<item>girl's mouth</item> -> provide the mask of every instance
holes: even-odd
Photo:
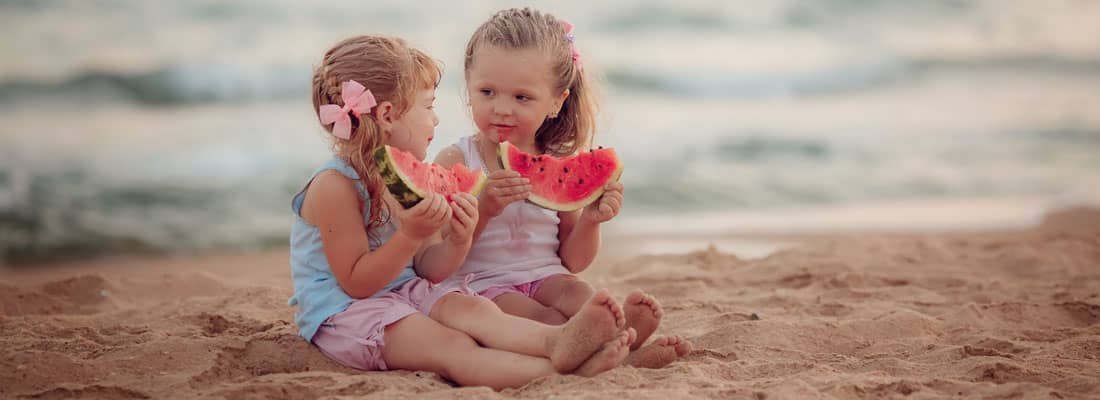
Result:
[[[512,133],[515,127],[510,125],[491,124],[491,127],[495,130],[498,135],[499,141],[502,142],[506,140],[508,136]]]

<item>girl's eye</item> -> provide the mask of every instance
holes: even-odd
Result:
[[[529,97],[525,95],[518,95],[517,94],[516,99],[522,102],[524,102],[530,100],[530,97]]]
[[[483,95],[487,96],[491,96],[492,94],[492,90],[488,89],[481,89],[480,92]]]

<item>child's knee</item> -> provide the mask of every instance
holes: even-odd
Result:
[[[437,337],[439,349],[455,353],[469,350],[478,346],[472,337],[462,332],[452,329],[447,329],[439,333],[441,334]]]
[[[457,313],[461,315],[483,315],[500,312],[499,308],[493,301],[481,296],[464,295],[457,293],[452,293],[441,299],[440,303],[445,305],[441,308],[448,313]]]
[[[543,323],[551,325],[560,325],[565,323],[567,319],[562,313],[551,307],[543,307],[537,311],[535,315],[535,319]]]
[[[502,313],[501,309],[491,300],[487,298],[479,296],[466,296],[467,298],[465,306],[469,312],[478,315],[485,315]]]
[[[577,278],[574,278],[566,284],[563,293],[569,298],[587,300],[591,295],[595,293],[595,289],[588,283]]]

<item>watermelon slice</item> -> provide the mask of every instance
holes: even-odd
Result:
[[[558,211],[574,211],[582,208],[593,202],[602,195],[606,184],[619,179],[624,167],[612,148],[595,149],[565,158],[557,158],[545,155],[533,155],[525,153],[509,142],[504,142],[499,145],[498,154],[502,166],[507,170],[514,171],[529,179],[532,187],[528,201],[545,208]]]
[[[377,149],[373,156],[381,176],[389,191],[402,206],[409,208],[417,204],[430,192],[442,194],[450,201],[453,194],[463,192],[477,196],[485,186],[488,177],[481,170],[471,171],[461,164],[457,164],[448,169],[433,163],[423,163],[408,153],[387,145]]]

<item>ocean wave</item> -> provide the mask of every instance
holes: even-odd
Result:
[[[657,152],[623,151],[627,206],[622,212],[631,215],[666,214],[684,211],[754,210],[917,199],[1013,196],[1056,196],[1084,187],[1100,187],[1100,130],[1085,122],[978,133],[941,132],[939,137],[895,135],[886,140],[867,140],[866,136],[833,132],[786,132],[721,130],[675,142],[647,141]],[[122,161],[103,164],[81,156],[20,158],[21,150],[11,143],[0,143],[0,262],[25,262],[126,253],[197,253],[216,250],[254,249],[285,245],[292,219],[288,202],[312,171],[314,161],[300,154],[258,155],[249,151],[254,143],[225,142],[221,144],[238,164],[256,166],[212,173],[209,168],[221,165],[203,157],[202,150],[171,156],[188,162],[163,161],[168,170],[149,169],[140,174],[119,174],[119,168],[134,169]],[[130,152],[142,153],[145,148],[137,142]]]
[[[290,226],[289,199],[294,190],[289,178],[283,185],[257,176],[241,182],[177,181],[145,181],[115,182],[109,174],[75,166],[45,171],[10,166],[0,170],[0,262],[21,263],[125,253],[158,254],[265,248],[286,243]]]
[[[788,138],[760,134],[731,138],[720,138],[712,147],[718,159],[728,161],[757,161],[763,159],[777,157],[798,158],[816,161],[827,159],[831,153],[828,143],[817,140],[798,138]]]
[[[1021,56],[971,59],[943,59],[881,60],[859,64],[843,65],[802,72],[772,73],[732,73],[718,70],[698,71],[646,69],[622,66],[609,68],[607,77],[611,87],[622,90],[655,93],[691,98],[762,98],[778,96],[815,96],[883,88],[909,81],[916,81],[940,74],[1005,72],[1027,74],[1100,77],[1100,59],[1074,59],[1045,56]],[[128,73],[91,70],[78,73],[66,79],[51,81],[28,79],[11,79],[0,83],[0,102],[17,102],[29,97],[55,96],[80,101],[113,99],[147,105],[171,105],[205,103],[262,101],[300,97],[308,93],[310,70],[307,66],[257,65],[247,69],[230,65],[187,65],[164,67],[145,72]]]
[[[751,74],[733,74],[722,71],[665,71],[624,67],[610,68],[606,74],[611,86],[622,89],[694,98],[758,98],[778,96],[813,96],[879,89],[906,82],[918,81],[941,74],[964,73],[1015,73],[1036,75],[1100,77],[1100,59],[1075,59],[1053,56],[1030,56],[977,58],[973,59],[939,59],[883,60],[861,64],[845,65],[811,71],[780,74],[757,73]]]
[[[681,6],[670,6],[655,4],[642,4],[632,7],[626,7],[609,14],[604,20],[594,26],[606,31],[625,31],[648,30],[665,27],[680,27],[698,30],[720,30],[736,25],[735,21],[721,13],[716,13],[713,7],[698,9],[692,9]]]
[[[1060,128],[1048,128],[1033,130],[1018,130],[1009,133],[1009,136],[1018,139],[1070,145],[1080,148],[1079,146],[1100,146],[1100,128],[1076,127],[1062,127]]]
[[[634,32],[665,28],[671,28],[693,31],[784,29],[841,25],[855,18],[875,18],[900,15],[909,18],[938,18],[957,15],[963,11],[984,7],[970,0],[929,0],[917,2],[908,2],[892,0],[790,0],[770,2],[765,4],[754,3],[750,5],[736,2],[724,2],[706,3],[695,7],[691,4],[678,4],[674,6],[656,3],[633,3],[607,11],[596,25],[602,30],[612,32]]]
[[[56,81],[46,81],[30,79],[17,79],[0,82],[0,101],[13,101],[28,97],[57,96],[78,99],[97,99],[110,98],[150,105],[165,105],[266,100],[302,96],[309,92],[309,68],[278,65],[268,65],[251,70],[247,70],[228,65],[199,65],[195,66],[168,66],[145,72],[130,73],[95,70],[83,71],[68,78]]]

